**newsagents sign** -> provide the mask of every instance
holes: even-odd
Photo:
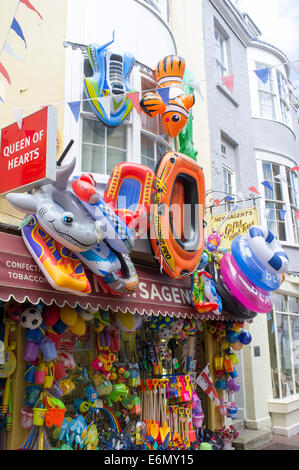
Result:
[[[52,107],[45,107],[23,119],[21,129],[16,122],[1,130],[0,167],[0,194],[4,194],[12,191],[27,191],[37,186],[51,181],[55,181],[56,175],[56,150],[57,128],[57,110]]]

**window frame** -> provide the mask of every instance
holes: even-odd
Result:
[[[281,400],[287,396],[283,396],[282,377],[281,348],[280,350],[278,333],[277,314],[287,318],[289,346],[291,355],[290,359],[291,367],[291,373],[293,393],[288,396],[294,397],[299,394],[299,376],[298,379],[298,393],[296,387],[295,369],[299,369],[299,360],[298,361],[298,367],[295,368],[296,363],[294,360],[294,349],[292,335],[291,322],[291,318],[299,318],[299,298],[294,295],[286,295],[282,293],[278,293],[276,296],[281,295],[284,299],[286,309],[285,311],[278,309],[275,302],[272,309],[271,316],[273,315],[273,319],[274,331],[275,337],[274,335],[276,357],[274,358],[270,355],[271,371],[273,370],[273,365],[272,360],[276,359],[277,370],[278,388],[278,392],[279,396],[272,399]],[[297,308],[298,312],[294,312],[290,311],[290,298],[296,299],[297,303]],[[271,333],[268,327],[268,337],[270,342],[270,335]],[[272,385],[272,391],[274,387],[273,379],[271,379]]]
[[[228,49],[228,39],[226,36],[220,29],[216,24],[214,27],[214,36],[215,42],[216,58],[215,56],[216,62],[217,76],[219,80],[223,77],[228,75],[229,73]],[[220,52],[220,56],[222,55],[221,53],[223,52],[223,62],[219,59],[218,54],[218,49]],[[219,69],[220,69],[224,72],[221,74],[219,74]],[[221,43],[222,41],[223,49],[221,49],[221,48]],[[218,40],[217,36],[219,37],[220,41]]]

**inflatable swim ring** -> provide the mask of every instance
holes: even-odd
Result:
[[[233,239],[231,246],[231,252],[236,263],[247,278],[257,287],[266,291],[273,291],[278,289],[281,283],[281,275],[277,275],[267,269],[258,259],[253,252],[249,244],[248,238],[245,236],[238,236]]]
[[[248,231],[246,235],[251,249],[255,256],[266,269],[275,274],[281,274],[286,272],[288,268],[289,259],[286,253],[282,248],[281,244],[276,240],[272,232],[267,229],[268,228],[257,226],[252,226]]]
[[[213,265],[208,267],[215,282],[217,291],[221,297],[223,309],[223,312],[229,313],[233,317],[237,319],[252,319],[258,314],[248,309],[237,300],[232,294],[221,275],[220,270],[216,268],[216,263],[213,263]]]
[[[204,239],[203,232],[204,199],[205,191],[203,171],[198,163],[185,155],[175,152],[168,152],[159,162],[155,170],[157,178],[157,189],[154,207],[150,217],[151,221],[150,241],[155,256],[166,274],[173,278],[184,277],[191,275],[198,265],[201,257]]]
[[[231,254],[226,254],[221,258],[220,267],[221,274],[226,284],[234,296],[241,303],[247,308],[258,313],[267,313],[272,310],[274,299],[272,292],[262,290],[257,287],[242,273]]]
[[[126,162],[122,162],[114,167],[110,178],[107,184],[103,197],[104,201],[108,204],[133,232],[136,238],[140,237],[149,227],[149,218],[150,206],[152,202],[152,197],[155,191],[154,185],[156,176],[152,169],[144,165]]]

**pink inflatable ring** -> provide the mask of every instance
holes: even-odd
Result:
[[[225,254],[221,260],[220,265],[220,272],[227,286],[238,301],[247,308],[258,313],[269,313],[272,309],[274,298],[272,292],[265,291],[255,286],[242,272],[236,263],[232,255],[230,254]]]

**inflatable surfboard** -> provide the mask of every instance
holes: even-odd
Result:
[[[64,247],[45,232],[39,225],[35,216],[32,215],[33,224],[25,225],[22,229],[22,237],[28,250],[51,286],[58,290],[68,292],[77,295],[88,295],[91,291],[91,287],[83,266],[79,258],[67,248]]]

